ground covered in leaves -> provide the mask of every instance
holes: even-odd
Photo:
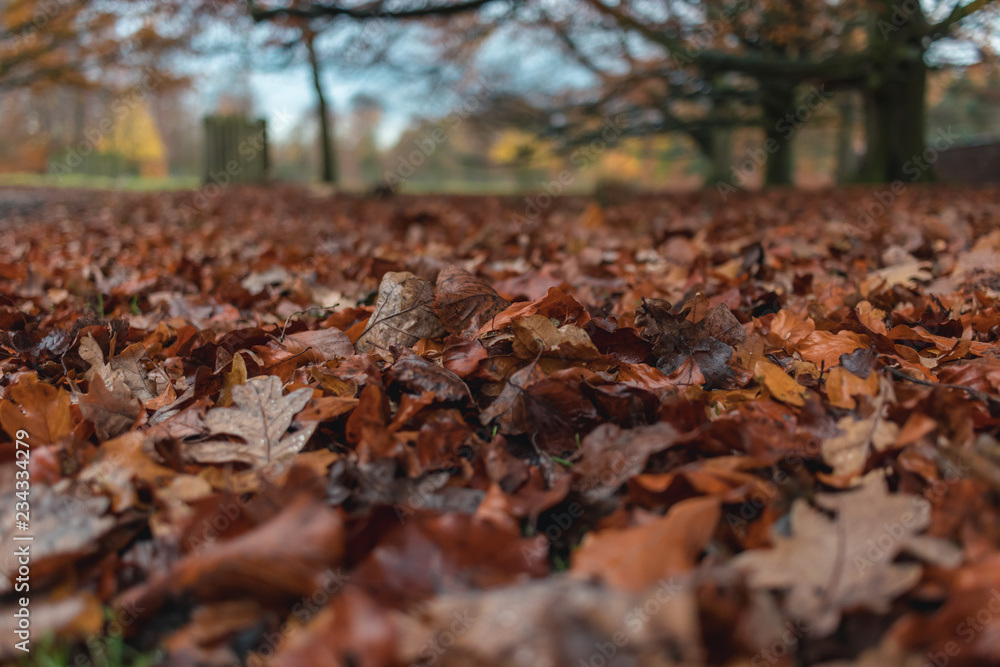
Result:
[[[1000,401],[1000,309],[1000,191],[932,187],[905,191],[880,218],[874,191],[642,197],[611,204],[564,197],[543,208],[515,198],[323,199],[295,189],[231,190],[216,195],[0,190],[1,496],[0,660],[19,661],[16,615],[28,599],[32,661],[54,664],[484,665],[984,665],[1000,663]],[[15,552],[29,543],[28,566]]]

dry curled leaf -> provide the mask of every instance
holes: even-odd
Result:
[[[407,272],[388,272],[382,278],[374,309],[364,332],[357,340],[354,347],[360,353],[374,352],[388,358],[390,348],[394,345],[410,347],[422,338],[434,338],[444,335],[446,331],[431,305],[434,300],[434,290],[431,284]]]
[[[142,403],[134,397],[124,381],[114,376],[110,389],[100,377],[91,383],[88,394],[80,396],[79,405],[84,418],[94,424],[97,435],[102,441],[111,439],[129,430],[143,412]]]
[[[448,265],[439,272],[436,284],[436,291],[433,302],[433,309],[449,333],[462,336],[471,337],[497,314],[506,309],[510,304],[497,293],[488,282],[470,273],[452,265]]]
[[[146,354],[145,347],[139,342],[128,347],[118,355],[110,358],[105,364],[102,350],[93,337],[89,335],[80,340],[79,355],[92,366],[84,377],[91,382],[95,376],[103,380],[108,389],[112,389],[114,382],[119,379],[129,390],[134,397],[145,403],[152,400],[155,396],[147,379],[146,373],[140,361]]]

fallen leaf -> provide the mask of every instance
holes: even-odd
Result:
[[[387,272],[382,279],[373,312],[363,333],[354,344],[358,353],[376,352],[388,358],[390,348],[394,345],[411,346],[423,338],[436,338],[442,336],[446,331],[440,319],[431,306],[434,301],[434,291],[431,284],[407,272]]]
[[[815,500],[822,508],[836,513],[836,518],[830,518],[803,499],[796,500],[791,511],[791,536],[774,535],[774,549],[746,551],[732,560],[732,567],[745,574],[752,588],[787,591],[784,606],[790,616],[806,623],[815,638],[827,637],[836,630],[843,612],[863,608],[883,614],[894,599],[912,588],[920,579],[922,567],[915,563],[894,563],[898,554],[931,539],[917,535],[930,524],[930,504],[922,498],[903,494],[888,494],[882,474],[876,471],[865,478],[860,488],[838,494],[818,493]],[[959,552],[951,547],[939,564],[954,567],[960,558]],[[916,550],[923,554],[927,550],[919,545]]]
[[[558,327],[547,317],[540,315],[529,315],[513,323],[511,329],[515,338],[513,349],[515,354],[521,358],[530,359],[543,355],[567,360],[584,361],[598,359],[603,356],[594,345],[584,330],[577,326],[570,324]]]
[[[88,335],[80,341],[79,354],[86,361],[92,365],[84,378],[91,382],[95,376],[101,377],[109,391],[116,380],[120,380],[136,398],[145,403],[152,400],[155,396],[147,382],[146,373],[139,361],[146,355],[145,347],[140,343],[135,343],[105,363],[101,348],[92,336]]]
[[[820,446],[824,462],[833,467],[833,475],[837,477],[847,477],[858,474],[863,471],[870,453],[881,451],[894,444],[899,432],[899,427],[894,423],[887,420],[885,414],[888,404],[895,399],[891,383],[884,379],[880,382],[880,393],[873,403],[871,416],[858,420],[846,415],[837,422],[837,426],[841,433],[833,438],[826,439]]]
[[[33,445],[55,444],[72,431],[74,425],[70,407],[70,395],[67,391],[39,381],[35,373],[26,373],[18,376],[16,383],[10,386],[10,395],[14,402],[0,401],[0,422],[11,440],[27,440]],[[22,431],[28,434],[28,439],[17,435]]]
[[[247,380],[247,371],[245,363],[240,353],[236,353],[233,358],[231,371],[223,374],[223,381],[219,399],[216,404],[217,407],[227,407],[233,404],[232,391],[234,387],[245,384]]]
[[[804,405],[808,390],[787,374],[778,366],[766,360],[757,361],[755,372],[763,384],[775,398],[789,405],[800,407]]]
[[[131,429],[143,411],[143,404],[134,397],[121,379],[116,377],[111,388],[107,387],[103,380],[99,378],[92,382],[88,393],[79,397],[79,406],[84,419],[94,424],[98,438],[103,441],[113,438]]]
[[[438,401],[446,403],[471,401],[472,397],[467,385],[456,375],[444,367],[425,359],[405,348],[397,347],[392,350],[398,356],[386,374],[386,379],[389,384],[394,384],[411,393],[431,392]]]
[[[311,353],[311,357],[316,361],[324,361],[336,358],[346,358],[355,354],[355,348],[347,334],[335,328],[328,328],[288,334],[283,343],[292,354]]]
[[[441,269],[437,278],[435,295],[433,301],[433,309],[450,334],[471,338],[496,315],[511,305],[497,293],[488,282],[451,264]]]
[[[315,422],[290,434],[288,430],[295,415],[304,408],[312,396],[312,389],[302,388],[284,396],[280,379],[271,375],[252,378],[246,384],[235,386],[232,391],[235,407],[215,408],[206,413],[205,424],[212,435],[232,435],[241,437],[244,442],[212,441],[188,443],[184,447],[188,456],[197,461],[220,462],[242,462],[257,468],[302,450],[315,428]]]
[[[571,572],[597,578],[617,588],[637,593],[663,579],[688,572],[696,565],[699,556],[715,533],[721,513],[719,499],[709,497],[700,497],[686,500],[674,505],[665,516],[639,526],[622,529],[608,529],[587,534],[579,549],[573,554]]]

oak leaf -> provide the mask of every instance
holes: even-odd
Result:
[[[843,612],[863,608],[884,614],[894,599],[913,587],[920,579],[922,568],[918,563],[894,563],[895,556],[905,551],[944,567],[955,567],[960,559],[960,552],[945,541],[918,535],[931,524],[931,506],[925,499],[905,494],[888,494],[882,473],[876,472],[865,477],[860,488],[846,492],[816,494],[816,502],[821,508],[836,515],[834,519],[802,499],[796,500],[791,510],[790,536],[774,535],[774,549],[757,549],[738,554],[731,565],[746,575],[751,588],[788,591],[784,604],[789,615],[806,623],[815,637],[822,638],[836,630]]]
[[[216,407],[205,415],[205,423],[211,434],[237,436],[243,439],[243,443],[220,440],[187,444],[187,453],[192,459],[202,462],[242,462],[257,468],[301,450],[315,429],[315,422],[292,433],[287,433],[295,415],[303,409],[313,395],[310,388],[299,389],[287,395],[283,395],[282,384],[278,377],[269,375],[252,378],[246,384],[233,386],[232,394],[235,407]]]

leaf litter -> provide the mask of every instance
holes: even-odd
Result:
[[[1000,265],[996,259],[995,189],[909,188],[864,239],[845,237],[842,223],[865,191],[740,193],[708,204],[703,196],[639,197],[607,207],[569,196],[514,226],[517,203],[498,198],[321,199],[292,188],[223,192],[210,212],[191,207],[191,193],[86,193],[32,190],[40,205],[17,215],[0,255],[0,359],[1,495],[7,508],[30,501],[35,547],[31,586],[35,633],[50,633],[80,657],[122,617],[122,640],[137,652],[159,651],[169,665],[918,664],[945,654],[957,666],[1000,662],[1000,605],[994,603],[1000,560],[1000,360]],[[143,282],[105,280],[125,255],[142,264]],[[4,558],[0,608],[14,609],[15,562]],[[10,632],[0,643],[0,661],[16,659]],[[0,522],[7,541],[17,530],[10,511]],[[935,221],[942,216],[967,222],[950,228]]]

